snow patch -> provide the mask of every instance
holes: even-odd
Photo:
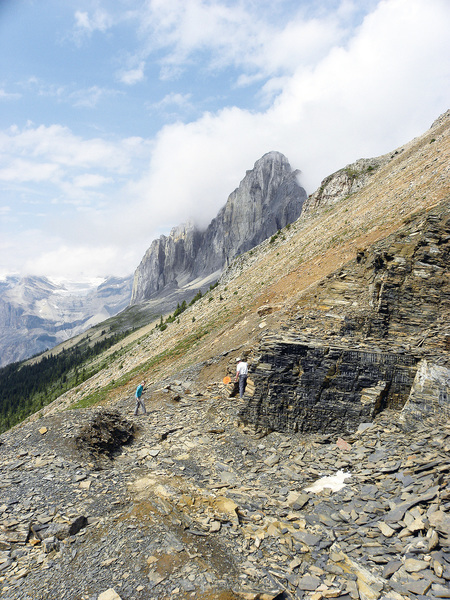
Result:
[[[344,482],[344,480],[351,477],[351,474],[340,470],[333,476],[327,476],[320,479],[307,488],[304,488],[306,492],[318,493],[322,491],[327,488],[334,492],[338,491],[347,486]]]

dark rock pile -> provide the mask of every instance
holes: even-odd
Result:
[[[75,443],[80,452],[87,453],[93,458],[100,460],[103,458],[111,458],[123,445],[128,444],[132,441],[135,433],[135,425],[125,419],[116,411],[101,410],[83,427],[75,439]]]

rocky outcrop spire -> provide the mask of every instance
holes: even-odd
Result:
[[[219,274],[229,261],[239,254],[249,250],[277,231],[298,218],[301,212],[306,193],[297,180],[298,171],[293,171],[286,157],[278,152],[269,152],[256,162],[252,170],[248,171],[237,189],[231,193],[225,205],[204,231],[200,231],[191,223],[175,227],[168,236],[162,236],[151,244],[135,273],[131,304],[136,304],[158,295],[164,290],[181,287],[199,277],[205,277],[214,273]]]

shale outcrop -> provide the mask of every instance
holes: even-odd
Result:
[[[402,408],[409,398],[419,365],[421,369],[419,380],[434,379],[434,386],[429,387],[429,400],[425,400],[424,385],[418,401],[411,398],[408,409],[417,416],[422,411],[450,416],[450,360],[449,356],[450,342],[450,202],[446,201],[430,211],[418,214],[395,233],[369,248],[358,248],[355,258],[327,278],[302,298],[294,317],[278,334],[266,336],[259,349],[260,355],[254,369],[256,385],[255,395],[242,411],[241,418],[255,426],[277,430],[312,432],[350,432],[385,408]],[[422,365],[425,359],[430,366]]]

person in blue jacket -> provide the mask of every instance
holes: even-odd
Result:
[[[144,414],[146,414],[146,410],[143,398],[143,392],[146,381],[142,381],[137,387],[135,395],[136,403],[136,405],[134,415],[138,415],[139,407],[142,407],[143,413]]]

